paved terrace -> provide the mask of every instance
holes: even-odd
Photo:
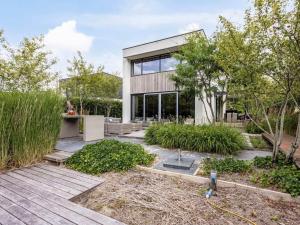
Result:
[[[104,182],[101,178],[88,175],[60,167],[44,164],[39,164],[34,166],[19,169],[0,174],[0,225],[22,225],[26,224],[31,225],[67,224],[98,225],[121,225],[122,223],[96,212],[76,204],[70,200],[81,194],[86,192]]]

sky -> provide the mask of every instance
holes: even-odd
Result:
[[[4,30],[4,36],[13,46],[17,46],[24,37],[31,37],[44,34],[46,48],[50,50],[59,61],[55,68],[59,72],[61,77],[66,77],[67,60],[72,58],[80,50],[88,61],[96,66],[103,65],[106,72],[113,73],[118,72],[122,77],[122,49],[131,46],[203,28],[208,37],[216,30],[219,15],[224,16],[233,22],[241,25],[243,21],[243,13],[250,5],[250,0],[110,0],[25,0],[2,0],[0,10],[0,29]]]

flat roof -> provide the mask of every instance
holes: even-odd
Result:
[[[164,38],[153,41],[148,42],[140,44],[135,45],[130,47],[123,48],[122,50],[124,50],[132,48],[141,46],[157,42],[164,40],[165,40],[177,37],[184,36],[188,34],[190,34],[196,32],[203,32],[204,36],[205,34],[205,33],[203,29],[198,29],[200,30],[197,30],[185,33],[172,36],[171,36]]]

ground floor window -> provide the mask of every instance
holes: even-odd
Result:
[[[151,94],[149,93],[145,94],[131,95],[131,120],[158,121],[163,120],[174,121],[178,121],[178,119],[182,119],[191,117],[194,118],[195,98],[190,96],[185,95],[181,93],[175,92],[166,92],[162,93],[157,93]]]

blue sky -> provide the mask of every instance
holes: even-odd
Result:
[[[6,39],[15,46],[21,41],[23,37],[31,37],[37,35],[44,34],[46,45],[60,61],[56,67],[56,69],[61,72],[61,76],[65,77],[66,60],[72,57],[78,50],[82,51],[88,60],[96,65],[104,65],[106,72],[121,72],[122,68],[122,49],[137,44],[175,35],[196,29],[201,28],[209,35],[215,30],[218,23],[218,16],[222,15],[237,23],[242,23],[244,10],[250,6],[249,0],[145,0],[51,0],[11,0],[1,2],[0,15],[0,29],[4,29]]]

